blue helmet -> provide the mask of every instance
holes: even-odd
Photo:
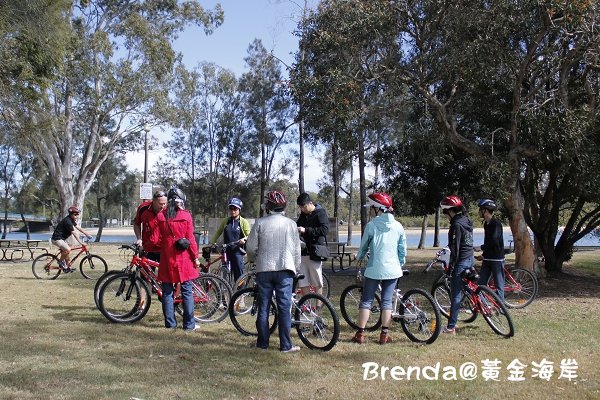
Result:
[[[230,199],[229,202],[228,206],[234,206],[241,210],[243,206],[243,202],[238,198],[234,197]]]
[[[484,198],[479,200],[478,205],[479,208],[484,208],[490,211],[495,211],[497,208],[497,206],[494,200]]]

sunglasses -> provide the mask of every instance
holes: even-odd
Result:
[[[230,206],[229,209],[229,210],[233,210],[231,211],[235,210],[239,210],[240,209],[234,206]]]
[[[80,215],[80,213],[72,213],[72,215],[76,216]]]
[[[161,197],[165,197],[168,195],[164,192],[161,191],[159,192],[154,193],[153,198],[156,199]]]

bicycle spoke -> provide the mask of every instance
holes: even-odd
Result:
[[[294,319],[293,323],[302,342],[309,348],[327,351],[334,347],[337,342],[339,335],[339,319],[330,301],[324,297],[315,293],[311,293],[302,297],[295,307]]]
[[[410,289],[402,298],[400,310],[400,323],[404,332],[411,341],[430,344],[436,340],[441,330],[441,315],[432,297],[425,291],[418,289]]]

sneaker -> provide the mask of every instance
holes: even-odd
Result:
[[[298,352],[302,349],[298,346],[292,346],[290,349],[286,350],[281,350],[281,353],[289,353]]]
[[[68,267],[66,263],[62,260],[58,260],[57,263],[58,265],[61,269],[63,271],[66,273],[70,272],[70,267]]]
[[[444,327],[441,332],[443,334],[455,335],[456,333],[456,328],[450,328]]]
[[[198,330],[200,329],[198,328],[200,328],[198,324],[196,324],[193,328],[185,329],[183,330],[187,332],[192,332]]]
[[[381,332],[383,333],[380,334],[379,343],[380,345],[384,345],[384,344],[392,342],[392,340],[388,333]]]
[[[74,272],[76,271],[76,268],[70,267],[71,268],[67,267],[67,271],[68,270],[67,272]]]
[[[360,344],[364,344],[365,342],[365,337],[364,333],[358,332],[357,331],[353,337],[352,336],[351,342],[357,343]]]

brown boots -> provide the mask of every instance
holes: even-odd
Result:
[[[388,333],[386,332],[381,332],[380,335],[379,340],[379,344],[382,345],[387,344],[385,343],[390,343],[392,340]]]
[[[357,331],[351,340],[352,342],[360,344],[364,344],[365,342],[365,337],[364,332],[361,332]]]

